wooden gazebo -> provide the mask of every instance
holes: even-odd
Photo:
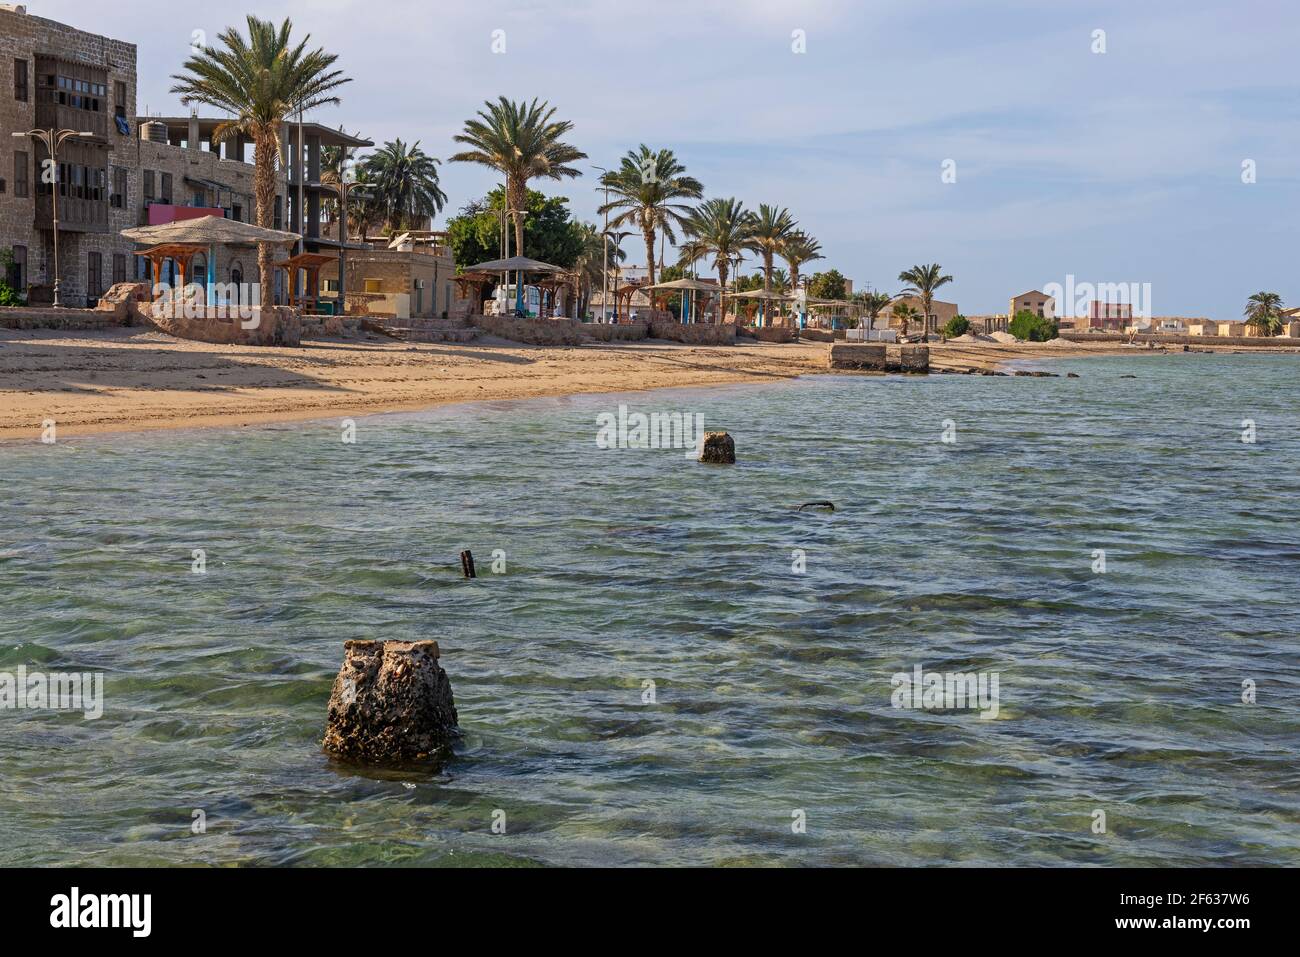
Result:
[[[206,245],[191,243],[163,243],[135,253],[135,255],[147,259],[151,265],[152,282],[149,293],[150,302],[154,297],[154,291],[161,282],[162,265],[165,260],[170,259],[176,264],[178,277],[177,289],[184,290],[187,283],[186,277],[194,256],[209,251]]]
[[[323,266],[338,262],[337,257],[324,254],[303,252],[274,263],[275,268],[285,271],[287,276],[286,288],[288,292],[288,304],[303,313],[314,313],[318,307],[320,284],[320,272]],[[299,270],[305,271],[306,277],[302,296],[296,293],[297,279]]]

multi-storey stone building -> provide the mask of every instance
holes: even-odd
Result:
[[[58,150],[58,233],[61,303],[71,306],[90,305],[115,282],[148,278],[147,263],[135,255],[136,245],[119,234],[124,229],[207,215],[221,215],[243,221],[255,221],[253,146],[242,136],[215,145],[212,135],[222,120],[197,117],[144,117],[136,113],[136,46],[28,14],[23,7],[0,3],[0,69],[12,72],[12,85],[0,85],[0,249],[13,251],[7,281],[36,304],[51,300],[54,275],[53,176],[46,174],[46,148],[34,138],[14,138],[10,133],[55,128],[89,132],[91,136],[66,139]],[[284,123],[281,153],[287,160],[278,173],[273,227],[300,233],[306,252],[338,253],[338,244],[321,225],[322,202],[333,190],[320,179],[323,146],[366,147],[373,143],[315,123]],[[197,282],[210,275],[217,283],[257,281],[257,247],[215,247],[211,265],[203,253],[192,262],[190,274]],[[283,300],[284,273],[277,271],[277,300]],[[175,272],[168,265],[162,279],[174,282]]]
[[[54,277],[53,191],[58,187],[59,255],[64,304],[81,305],[105,291],[114,279],[134,273],[133,244],[119,235],[121,230],[136,225],[138,216],[126,198],[133,189],[137,141],[132,129],[136,103],[136,45],[100,36],[28,14],[22,6],[0,4],[0,67],[7,82],[0,86],[0,249],[11,249],[13,261],[7,279],[21,291],[31,287],[33,300],[48,299]],[[37,129],[72,129],[93,135],[66,140],[58,151],[57,184],[45,146],[33,138],[16,138],[10,134]]]

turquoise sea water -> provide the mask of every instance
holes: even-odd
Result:
[[[105,673],[105,716],[0,710],[0,864],[1207,864],[1300,864],[1300,446],[1297,357],[1178,355],[1055,362],[1081,379],[828,377],[736,387],[479,405],[357,420],[357,443],[343,444],[338,421],[244,430],[110,436],[0,446],[4,478],[0,564],[0,667]],[[329,690],[347,638],[437,638],[455,691],[463,735],[440,772],[366,772],[335,765],[319,751]],[[596,415],[624,402],[633,411],[693,411],[737,437],[735,467],[701,466],[678,451],[596,448]],[[893,708],[891,675],[923,669],[999,674],[999,715]],[[481,578],[461,580],[457,554],[473,548]],[[791,508],[821,498],[836,502],[834,513]],[[194,548],[206,551],[207,574],[191,573]],[[1257,442],[1242,443],[1243,419],[1255,421]],[[493,550],[505,551],[505,574],[491,573]],[[195,809],[204,811],[206,833],[191,832]]]

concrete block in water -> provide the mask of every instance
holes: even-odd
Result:
[[[849,369],[879,371],[886,371],[887,351],[885,345],[881,345],[837,342],[830,347],[828,358],[828,366],[832,369]]]
[[[699,460],[706,463],[721,464],[734,464],[736,460],[734,439],[725,431],[723,432],[706,432],[703,443]]]
[[[458,720],[449,679],[438,663],[440,653],[437,641],[394,641],[352,640],[344,642],[345,658],[334,683],[328,707],[328,719],[323,749],[333,757],[358,764],[390,764],[430,759],[449,747]]]

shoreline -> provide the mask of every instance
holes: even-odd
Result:
[[[395,342],[378,338],[314,340],[297,349],[208,344],[176,339],[152,330],[119,328],[101,331],[0,330],[0,443],[39,440],[44,419],[54,419],[60,436],[255,426],[422,411],[455,404],[783,381],[806,375],[845,374],[827,367],[828,342],[776,344],[745,341],[733,346],[693,346],[658,341],[537,347],[491,338],[460,344]],[[1107,355],[1144,355],[1158,352],[1121,343],[1074,343],[1058,340],[1054,343],[934,343],[931,348],[931,371],[999,370],[1025,361]],[[1293,345],[1259,352],[1296,351]]]

